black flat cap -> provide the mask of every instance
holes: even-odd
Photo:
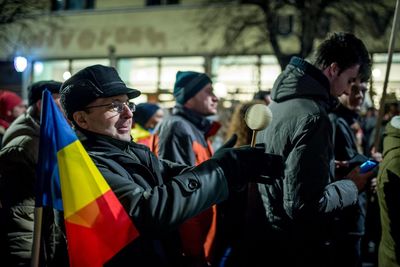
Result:
[[[130,88],[122,81],[115,68],[101,65],[94,65],[85,68],[76,73],[63,83],[61,87],[61,103],[68,118],[73,122],[73,113],[84,109],[85,107],[98,98],[103,98],[126,94],[129,99],[135,98],[141,94],[139,90]]]
[[[45,89],[49,90],[52,94],[55,93],[59,93],[61,88],[62,83],[57,81],[51,80],[46,80],[44,81],[39,81],[34,83],[28,87],[28,105],[30,106],[37,102],[38,100],[42,98],[42,93]]]

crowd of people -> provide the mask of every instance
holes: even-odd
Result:
[[[235,104],[223,120],[214,120],[220,111],[219,100],[214,91],[212,79],[207,74],[187,70],[177,71],[173,92],[176,104],[172,110],[165,110],[157,103],[141,103],[136,106],[132,100],[141,94],[140,90],[127,87],[113,67],[94,65],[80,70],[63,83],[51,80],[36,82],[29,86],[28,108],[25,112],[22,99],[16,93],[0,92],[0,124],[4,129],[0,153],[0,205],[1,236],[0,256],[12,266],[30,266],[33,240],[36,172],[38,159],[42,92],[47,89],[77,134],[87,152],[125,209],[140,235],[108,261],[106,266],[238,267],[243,266],[345,266],[360,267],[367,260],[375,266],[400,266],[399,220],[398,210],[400,183],[400,120],[398,108],[391,111],[383,121],[382,152],[371,141],[376,124],[376,109],[361,113],[371,74],[371,58],[363,42],[353,34],[340,32],[332,34],[318,46],[312,60],[294,57],[278,77],[271,90],[258,92],[252,101]],[[46,206],[45,210],[40,257],[41,266],[69,266],[68,247],[62,212]],[[258,133],[255,146],[250,146],[252,134],[245,121],[246,111],[254,104],[268,105],[273,117],[269,126]],[[379,162],[379,167],[363,173],[358,167],[369,158]],[[217,147],[211,143],[219,137],[225,142]]]

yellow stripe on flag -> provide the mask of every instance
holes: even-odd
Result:
[[[109,190],[110,188],[101,174],[79,141],[75,141],[58,152],[57,154],[59,166],[64,212],[64,217],[67,218],[92,202]],[[97,215],[93,214],[93,220]],[[90,220],[86,223],[90,224]]]

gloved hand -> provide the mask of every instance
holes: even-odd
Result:
[[[281,156],[272,154],[265,153],[265,148],[262,144],[255,146],[257,147],[244,146],[237,148],[232,148],[230,141],[215,152],[211,159],[216,161],[222,168],[229,184],[230,188],[238,192],[244,190],[248,182],[262,182],[264,178],[260,176],[266,176],[274,178],[278,178],[283,177],[283,160]],[[268,183],[269,178],[265,178],[265,184]]]

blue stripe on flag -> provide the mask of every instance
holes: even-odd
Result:
[[[52,206],[56,209],[63,210],[61,194],[60,180],[58,168],[57,156],[57,152],[78,139],[76,135],[68,123],[60,110],[54,102],[50,92],[45,90],[42,97],[42,103],[41,124],[40,133],[39,156],[37,170],[36,193],[36,207],[47,206]]]

